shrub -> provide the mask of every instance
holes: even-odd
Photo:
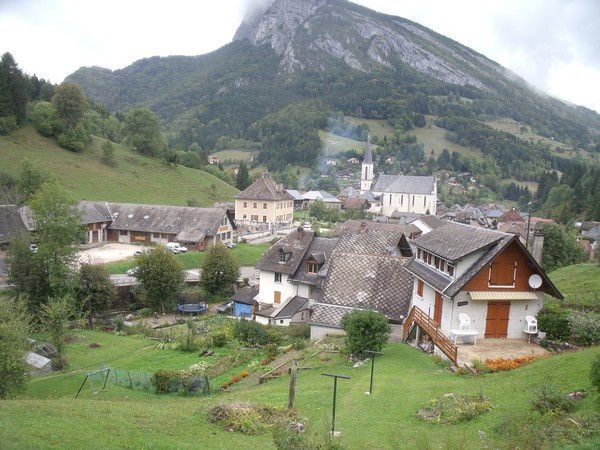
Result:
[[[241,320],[234,325],[234,335],[237,340],[247,345],[265,345],[269,343],[269,336],[265,327],[258,323],[253,321]]]
[[[550,412],[569,412],[574,410],[576,404],[574,399],[563,393],[554,384],[546,383],[535,389],[534,388],[532,403],[533,408],[543,414]]]
[[[56,112],[52,104],[48,102],[38,102],[33,109],[31,116],[31,122],[40,134],[47,137],[52,136],[55,130]]]
[[[240,375],[241,378],[245,378],[249,376],[249,372],[245,370],[241,372]]]
[[[305,339],[301,338],[295,338],[292,343],[292,348],[295,350],[302,350],[306,348],[307,346],[307,342]]]
[[[288,336],[293,340],[297,338],[306,339],[310,339],[310,325],[306,323],[307,324],[303,324],[291,325],[288,329]]]
[[[545,332],[548,338],[552,340],[567,340],[570,336],[569,315],[568,310],[563,309],[559,304],[553,303],[549,303],[542,308],[537,314],[538,326],[541,331]]]
[[[152,377],[151,382],[155,389],[157,393],[171,393],[178,392],[181,388],[181,375],[180,371],[176,370],[166,369],[161,369],[153,373]]]
[[[111,142],[107,140],[102,145],[102,155],[101,159],[102,163],[108,166],[112,167],[116,165],[116,161],[114,153],[114,149]]]
[[[140,309],[139,314],[143,317],[148,317],[155,313],[154,312],[152,308],[147,307]]]
[[[18,126],[17,125],[17,121],[15,116],[7,116],[5,117],[0,117],[0,135],[4,135],[8,134],[12,131],[16,130]]]
[[[572,337],[574,342],[581,345],[595,345],[600,343],[600,314],[590,312],[588,313],[573,311],[569,317],[570,328]]]
[[[212,335],[212,342],[215,347],[223,347],[227,344],[229,339],[226,333],[224,332],[218,332]]]
[[[342,319],[341,323],[343,329],[346,333],[346,346],[350,354],[360,357],[364,356],[366,350],[375,351],[380,351],[388,341],[391,332],[391,328],[386,317],[381,313],[370,310],[363,311],[355,311],[345,315]]]
[[[489,373],[490,371],[489,367],[482,361],[477,359],[473,359],[471,365],[472,363],[472,368],[478,373]]]
[[[273,344],[268,344],[265,348],[267,355],[268,358],[273,358],[277,357],[280,353],[280,351],[277,345]]]
[[[481,393],[477,395],[460,395],[448,394],[438,398],[431,400],[419,410],[419,417],[426,421],[440,423],[454,423],[471,420],[491,410],[492,406],[492,402]]]
[[[77,152],[83,151],[85,148],[87,143],[88,137],[86,132],[82,125],[78,125],[75,127],[65,127],[63,131],[57,136],[57,141],[60,146],[69,150]]]
[[[218,405],[210,409],[209,416],[210,422],[218,424],[228,431],[234,431],[249,435],[254,435],[263,433],[275,427],[282,425],[288,417],[286,411],[274,407],[241,402]]]
[[[186,352],[194,352],[199,350],[200,344],[196,338],[197,327],[194,321],[189,318],[186,322],[186,327],[181,339],[179,343],[179,349]]]
[[[590,374],[591,382],[594,387],[599,390],[600,390],[600,353],[598,353],[592,362]]]

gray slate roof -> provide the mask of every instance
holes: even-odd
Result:
[[[375,192],[380,192],[412,194],[433,194],[435,183],[435,178],[428,176],[413,176],[391,175],[380,174],[375,185],[372,190]]]
[[[81,218],[81,223],[86,224],[104,222],[110,222],[113,220],[109,209],[106,202],[82,201],[78,203],[77,208]]]
[[[299,201],[304,200],[300,191],[296,190],[291,190],[289,189],[285,191],[296,201]]]
[[[362,309],[372,309],[383,313],[392,321],[401,321],[402,317],[407,315],[411,297],[413,284],[413,277],[403,266],[403,260],[399,258],[374,255],[343,254],[336,251],[329,270],[325,284],[322,303],[337,306]],[[314,322],[317,318],[310,318]]]
[[[308,308],[309,304],[309,300],[306,298],[298,296],[294,296],[272,317],[279,319],[290,318],[303,309]]]
[[[0,244],[8,243],[10,242],[19,235],[27,231],[26,227],[19,212],[19,208],[15,205],[0,205]]]
[[[436,229],[415,239],[412,243],[416,246],[450,261],[456,261],[478,250],[485,248],[507,236],[505,233],[477,227],[455,223],[449,223],[444,226]]]
[[[333,328],[341,328],[341,321],[344,315],[356,310],[355,308],[349,308],[323,303],[316,303],[312,305],[312,312],[310,320],[310,325],[318,325]]]
[[[339,199],[326,191],[309,191],[301,195],[304,200],[320,200],[326,203],[340,203]]]
[[[368,134],[368,135],[365,152],[363,160],[363,164],[373,164],[372,149],[370,134]]]
[[[290,275],[295,273],[302,261],[313,239],[314,231],[310,230],[305,230],[300,227],[292,232],[269,248],[263,255],[257,264],[255,269],[282,273]],[[280,249],[286,254],[286,262],[280,262]]]
[[[282,185],[278,184],[268,175],[264,175],[243,191],[235,196],[236,199],[251,200],[265,200],[269,201],[286,200],[293,200],[293,197],[284,189]]]
[[[418,218],[420,220],[432,229],[436,229],[446,225],[448,224],[448,222],[438,218],[436,216],[430,215],[423,215]]]
[[[255,301],[254,298],[258,293],[258,288],[254,287],[246,286],[236,291],[231,298],[231,300],[237,303],[247,304],[248,305],[252,305],[256,303],[256,299]]]
[[[297,282],[320,286],[327,273],[332,254],[338,242],[338,239],[332,238],[314,237],[303,258],[303,263],[298,266],[298,268],[291,278],[293,280]],[[323,264],[318,274],[309,274],[304,263],[307,259],[313,257],[318,263]]]
[[[442,292],[454,281],[450,276],[446,275],[415,258],[410,261],[406,266],[406,269],[425,282],[434,287],[437,291]]]

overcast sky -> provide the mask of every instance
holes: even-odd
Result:
[[[81,66],[97,65],[114,69],[121,68],[143,57],[178,54],[195,55],[212,51],[229,42],[253,0],[223,0],[219,1],[147,0],[0,0],[0,51],[11,51],[24,71],[58,82]],[[542,90],[569,101],[600,111],[600,0],[354,0],[358,3],[379,11],[411,19],[473,48],[517,73]]]

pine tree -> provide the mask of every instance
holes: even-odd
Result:
[[[248,170],[247,166],[244,161],[240,162],[236,179],[236,187],[241,191],[247,188],[251,183],[251,181]]]

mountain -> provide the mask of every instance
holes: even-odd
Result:
[[[600,121],[600,115],[586,108],[569,104],[539,92],[513,73],[481,54],[412,21],[379,13],[344,0],[275,0],[265,9],[240,25],[231,43],[209,54],[194,57],[178,56],[146,58],[117,71],[96,67],[82,68],[66,78],[81,85],[88,96],[115,111],[143,105],[158,113],[168,130],[172,143],[187,146],[194,142],[213,149],[220,137],[241,138],[262,141],[263,147],[259,160],[280,168],[289,163],[311,165],[318,151],[296,152],[318,145],[317,129],[327,127],[327,118],[337,113],[369,119],[383,119],[402,131],[425,122],[418,118],[429,114],[456,139],[481,148],[498,132],[485,124],[494,119],[509,118],[542,136],[566,143],[575,148],[600,149]],[[503,175],[509,175],[520,162],[532,168],[521,172],[523,177],[534,178],[538,170],[559,166],[552,148],[538,148],[529,141],[518,140],[519,149],[507,153],[508,162],[499,162]]]

